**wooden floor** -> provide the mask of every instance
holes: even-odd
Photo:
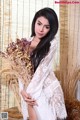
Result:
[[[14,108],[10,108],[6,110],[4,110],[4,112],[8,112],[8,120],[23,120],[22,115],[18,110],[18,108],[16,107],[12,107]]]

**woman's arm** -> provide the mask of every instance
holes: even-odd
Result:
[[[33,98],[37,99],[39,97],[42,90],[43,84],[44,81],[50,72],[51,71],[53,71],[53,65],[52,67],[54,57],[56,52],[57,45],[57,41],[54,39],[51,43],[50,50],[48,54],[47,54],[45,58],[43,58],[35,72],[31,81],[29,85],[28,86],[27,91],[26,89],[27,93],[29,93]]]
[[[29,117],[29,120],[37,120],[37,116],[35,111],[33,107],[35,105],[37,105],[36,101],[34,99],[33,100],[29,94],[27,94],[25,90],[21,90],[20,92],[20,96],[21,94],[24,100],[27,104],[27,109]],[[22,88],[22,83],[21,86]],[[23,107],[25,107],[24,105]]]
[[[37,105],[36,100],[32,99],[32,98],[28,93],[27,94],[25,90],[21,90],[21,94],[25,102],[27,102],[28,105],[32,106]]]
[[[27,102],[28,104],[34,106],[32,105],[37,105],[36,101],[33,99],[32,98],[24,89],[24,86],[20,79],[18,80],[19,84],[19,92],[20,96],[24,99],[23,100]]]

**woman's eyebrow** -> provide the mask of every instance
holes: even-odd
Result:
[[[42,24],[42,22],[38,20],[38,22]],[[46,25],[44,26],[51,26],[48,24]]]

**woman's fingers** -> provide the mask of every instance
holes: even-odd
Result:
[[[32,106],[37,105],[37,106],[39,105],[35,102],[26,102],[29,103],[27,104]]]
[[[28,102],[34,102],[36,101],[30,98],[25,98],[25,101]]]
[[[31,96],[30,95],[25,92],[27,91],[22,90],[21,92],[21,96],[22,95],[24,99],[28,99],[29,98],[30,100]]]
[[[23,98],[28,104],[34,106],[32,105],[37,105],[36,100],[32,99],[32,97],[27,93],[25,92],[27,91],[22,90],[21,93],[23,97]]]
[[[30,105],[37,105],[36,100],[30,99],[25,99],[26,102]]]

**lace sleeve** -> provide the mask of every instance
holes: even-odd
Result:
[[[52,66],[53,60],[53,58],[56,52],[57,45],[57,41],[54,39],[51,43],[50,51],[49,52],[47,56],[43,59],[42,60],[39,65],[35,73],[34,74],[34,75],[29,85],[28,84],[27,92],[35,98],[37,99],[39,96],[41,92],[43,85],[44,80],[45,80],[49,73],[53,68]]]

